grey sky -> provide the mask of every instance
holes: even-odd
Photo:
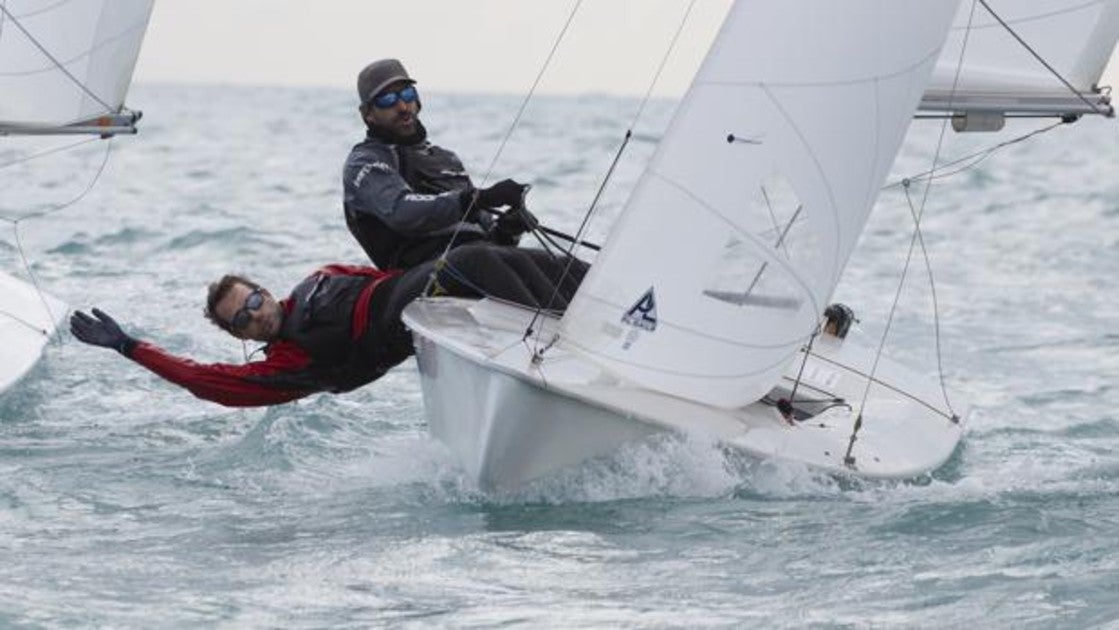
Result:
[[[577,0],[233,0],[158,0],[136,71],[136,81],[352,86],[357,72],[367,61],[390,56],[402,59],[427,90],[525,93],[530,88]],[[640,94],[645,92],[688,6],[687,0],[584,0],[538,90],[542,92],[600,92]],[[656,90],[659,95],[683,91],[716,31],[731,0],[698,0]],[[1119,84],[1119,55],[1115,53],[1103,84]]]
[[[136,81],[246,83],[252,84],[352,86],[358,71],[368,62],[381,57],[399,57],[428,90],[525,93],[531,86],[576,3],[572,0],[315,0],[157,0],[136,72]],[[604,92],[638,94],[645,92],[688,6],[687,0],[584,0],[540,87],[541,92]],[[698,0],[660,85],[659,93],[683,91],[720,24],[730,0]]]

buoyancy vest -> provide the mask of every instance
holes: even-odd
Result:
[[[381,375],[391,367],[382,365],[375,353],[358,351],[360,347],[368,348],[373,340],[362,339],[368,335],[368,327],[354,331],[354,311],[366,288],[377,279],[368,276],[334,275],[319,272],[309,277],[296,286],[289,298],[290,308],[281,327],[280,338],[293,342],[305,351],[312,359],[307,377],[319,387],[332,391],[347,391],[368,382]]]

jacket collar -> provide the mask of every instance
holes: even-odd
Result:
[[[417,129],[411,136],[402,139],[387,132],[383,128],[376,126],[369,126],[367,129],[367,139],[374,139],[389,145],[400,145],[411,146],[419,144],[423,142],[427,139],[427,133],[426,129],[420,120],[416,119]]]

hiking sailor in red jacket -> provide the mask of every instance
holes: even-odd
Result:
[[[464,297],[489,296],[534,307],[563,310],[582,277],[564,277],[564,266],[513,248],[470,244],[451,251],[442,267],[432,260],[403,273],[360,266],[330,265],[319,269],[298,284],[287,298],[277,301],[270,292],[244,277],[229,275],[210,285],[205,314],[214,324],[238,338],[265,342],[264,359],[243,364],[202,364],[170,354],[150,343],[132,338],[109,316],[94,307],[92,316],[77,310],[70,319],[73,336],[88,344],[112,348],[165,379],[186,388],[197,397],[229,406],[258,406],[284,403],[318,392],[344,392],[374,381],[414,352],[411,335],[399,318],[405,306],[423,293],[435,271],[435,293]]]

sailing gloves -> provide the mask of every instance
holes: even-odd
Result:
[[[515,208],[524,205],[524,198],[529,189],[529,185],[521,184],[511,179],[505,179],[487,188],[479,189],[477,193],[477,204],[485,208],[496,208],[504,206]]]
[[[510,208],[498,218],[494,229],[501,236],[514,240],[521,235],[529,231],[535,230],[539,225],[539,221],[528,209],[522,206]]]
[[[115,320],[97,308],[92,308],[92,316],[80,311],[74,311],[70,319],[71,333],[82,342],[92,345],[114,349],[126,357],[130,356],[138,341],[124,333]]]
[[[511,179],[505,179],[487,188],[471,190],[463,199],[463,203],[470,204],[464,220],[475,221],[480,211],[503,207],[509,207],[507,211],[500,213],[492,229],[497,237],[496,241],[501,244],[515,244],[522,233],[536,229],[539,223],[535,216],[525,208],[525,197],[530,189],[529,185],[519,183]]]

